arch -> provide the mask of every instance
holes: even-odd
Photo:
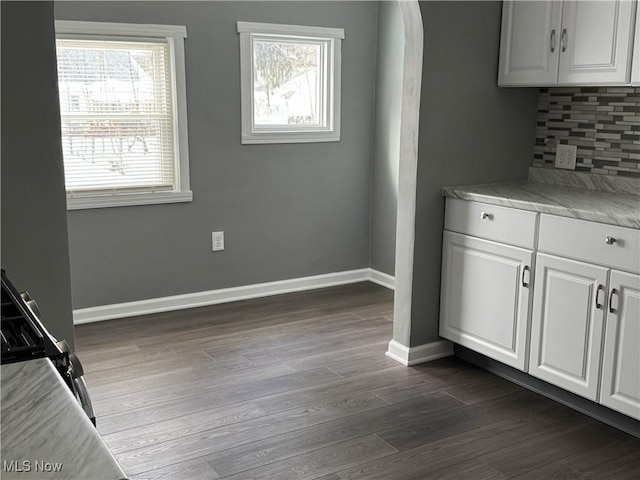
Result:
[[[409,363],[408,355],[410,344],[412,292],[414,257],[416,196],[420,101],[422,77],[423,49],[424,34],[421,12],[417,0],[398,0],[404,26],[404,52],[399,159],[397,214],[396,227],[395,280],[393,338],[389,344],[388,356],[405,364]]]

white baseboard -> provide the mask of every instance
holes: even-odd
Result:
[[[197,307],[294,292],[322,288],[366,281],[370,281],[392,289],[393,277],[371,269],[361,269],[285,280],[200,292],[144,300],[79,309],[73,311],[74,324],[90,323],[100,321]]]
[[[368,280],[372,282],[392,290],[395,290],[395,277],[380,271],[369,268],[370,275]]]
[[[442,340],[414,347],[407,347],[394,340],[390,340],[386,356],[406,366],[410,366],[422,363],[453,355],[453,344],[447,340]]]

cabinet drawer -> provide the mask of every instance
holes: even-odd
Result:
[[[532,249],[534,248],[536,220],[536,213],[463,200],[448,198],[446,202],[445,223],[445,229],[451,231]]]
[[[546,215],[542,214],[540,224],[539,250],[545,252],[636,273],[640,272],[640,230],[575,219]]]

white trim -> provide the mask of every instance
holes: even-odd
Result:
[[[417,170],[418,160],[419,122],[423,56],[424,35],[421,11],[417,0],[397,0],[402,15],[405,39],[402,85],[401,128],[400,134],[396,236],[394,312],[393,331],[393,338],[403,344],[410,344],[412,322],[418,322],[412,318],[412,303],[416,213]],[[438,322],[434,318],[429,329],[437,331]]]
[[[108,41],[115,41],[126,35],[130,41],[141,42],[152,37],[166,42],[168,49],[169,70],[173,124],[172,135],[173,139],[174,177],[174,190],[155,191],[142,188],[133,192],[124,187],[113,190],[97,188],[87,191],[67,191],[67,210],[73,210],[138,205],[189,202],[193,200],[193,194],[190,188],[188,136],[188,123],[186,99],[186,77],[184,39],[187,35],[186,27],[177,25],[133,24],[100,22],[66,21],[59,20],[55,22],[56,36],[65,37],[69,35],[76,37],[96,37]]]
[[[386,356],[406,366],[410,366],[454,355],[453,354],[453,344],[447,340],[442,340],[414,347],[407,347],[394,340],[390,340]]]
[[[74,324],[81,324],[126,317],[178,310],[275,295],[367,281],[377,282],[373,279],[376,275],[375,271],[369,268],[360,269],[278,281],[172,296],[73,310]]]
[[[340,142],[341,116],[341,43],[344,36],[344,29],[244,22],[236,22],[239,35],[240,63],[241,111],[241,144],[274,144],[295,143]],[[323,108],[327,123],[320,126],[291,125],[257,126],[254,123],[254,94],[253,83],[254,79],[253,42],[260,39],[291,41],[291,36],[297,36],[301,40],[321,44],[326,60],[326,69],[324,83]]]
[[[56,20],[55,25],[56,34],[91,35],[127,36],[142,37],[166,37],[187,38],[187,31],[185,26],[173,25],[145,24],[114,23],[104,22],[74,21]]]
[[[369,281],[392,290],[395,290],[395,278],[392,276],[383,272],[374,269],[370,269],[370,274]]]
[[[110,194],[90,196],[67,196],[67,210],[73,210],[99,208],[128,206],[154,204],[189,202],[193,201],[193,194],[191,190],[178,192],[174,191],[148,192],[120,194]]]
[[[307,36],[315,37],[345,39],[344,29],[340,28],[334,28],[310,26],[292,25],[248,22],[237,21],[237,33],[244,33],[273,34],[280,36],[285,35],[308,37]]]
[[[298,133],[294,132],[286,133],[275,132],[255,133],[243,133],[241,139],[243,144],[264,144],[287,143],[304,143],[335,142],[340,141],[340,132],[317,131],[319,132],[302,132]]]

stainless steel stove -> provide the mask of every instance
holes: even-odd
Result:
[[[9,279],[3,268],[1,274],[2,291],[1,296],[2,301],[0,339],[1,352],[0,363],[5,364],[32,360],[38,358],[49,358],[88,416],[95,425],[95,416],[86,384],[81,363],[78,358],[70,349],[65,340],[58,341],[49,333],[40,320],[40,312],[36,302],[30,296],[27,292],[19,293]]]

